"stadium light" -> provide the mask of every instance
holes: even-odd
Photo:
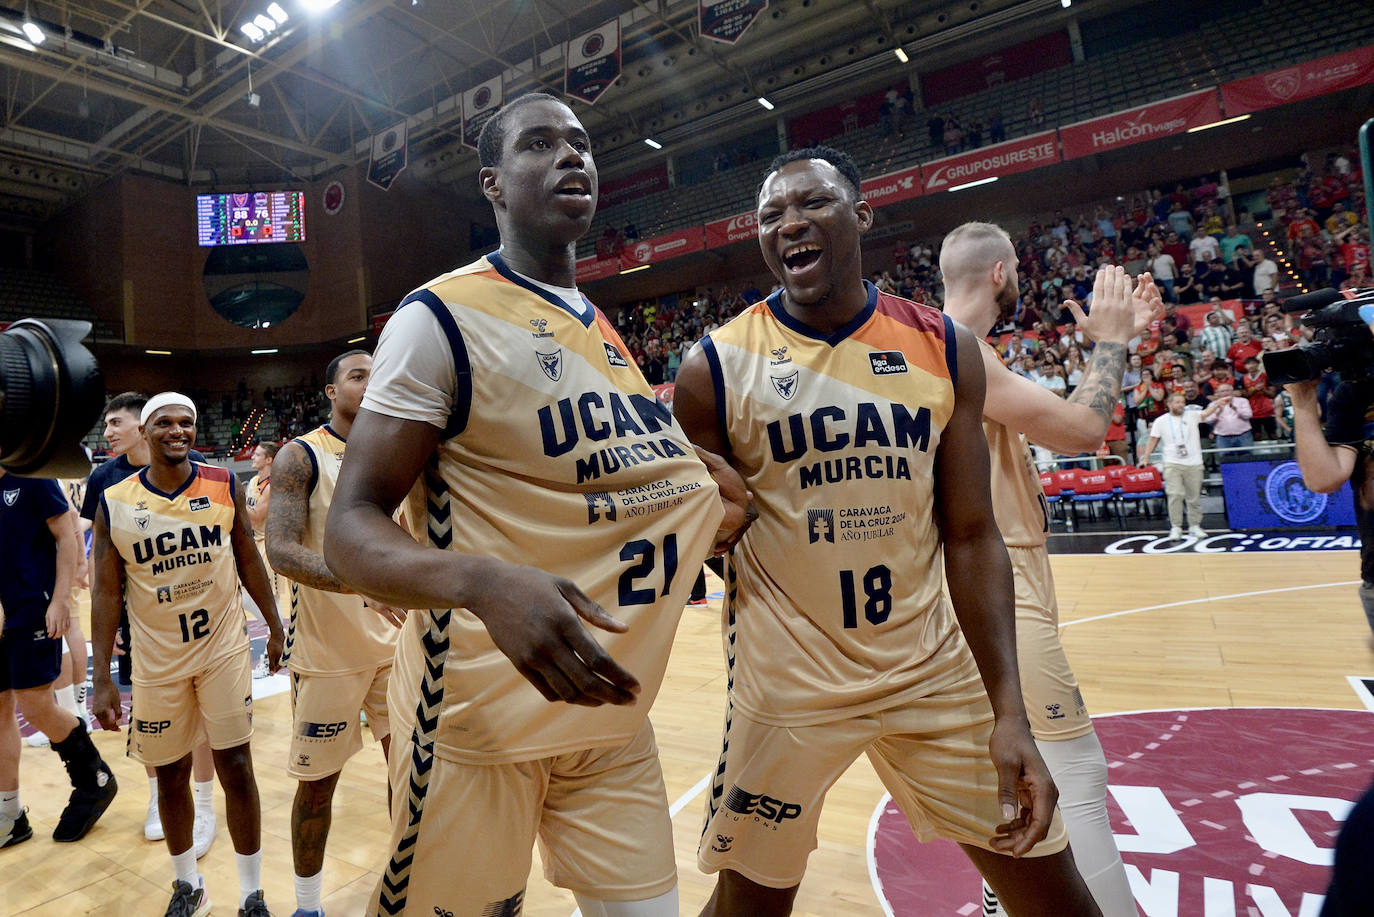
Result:
[[[277,26],[277,22],[265,14],[257,14],[252,20],[265,34],[276,30]]]
[[[764,108],[770,111],[774,110],[775,106],[772,102],[765,97],[757,97],[757,102]]]
[[[277,2],[271,2],[267,8],[268,14],[279,24],[283,24],[287,21],[289,17],[285,10]]]
[[[172,351],[166,350],[146,349],[144,354],[153,355],[172,355]]]
[[[1251,114],[1245,114],[1190,128],[1185,132],[1190,134],[1226,125],[1243,121],[1251,118]]]
[[[257,26],[251,22],[246,22],[240,25],[240,31],[253,42],[261,42],[265,37],[265,33]]]
[[[367,335],[361,335],[347,340],[346,343],[351,344],[360,343],[366,340]]]
[[[1062,8],[1066,9],[1071,8],[1072,0],[1060,0]]]
[[[662,144],[651,138],[644,138],[644,143],[651,148],[655,150],[662,150]]]
[[[619,271],[619,275],[623,275],[648,269],[651,265],[647,263]]]
[[[904,49],[900,47],[894,48],[894,53],[900,63],[907,64],[909,59]]]
[[[25,20],[22,25],[22,30],[30,42],[34,45],[41,45],[45,40],[46,36],[40,27],[34,22],[30,20]]]
[[[998,175],[984,178],[961,184],[952,186],[947,189],[949,192],[953,192],[991,183],[998,180]]]
[[[321,13],[329,9],[336,4],[339,0],[301,0],[301,5],[307,12],[315,14]]]
[[[279,350],[276,348],[269,348],[267,349],[256,349],[251,351],[251,354],[256,355],[265,355],[276,354]]]

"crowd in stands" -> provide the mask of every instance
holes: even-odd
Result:
[[[1148,423],[1163,412],[1169,391],[1182,391],[1190,402],[1204,407],[1216,398],[1228,398],[1221,434],[1228,445],[1291,436],[1291,408],[1284,393],[1268,383],[1259,354],[1296,345],[1305,334],[1295,319],[1281,312],[1276,293],[1299,279],[1307,288],[1365,286],[1369,274],[1370,244],[1360,176],[1352,154],[1334,153],[1320,167],[1273,179],[1267,194],[1268,217],[1262,225],[1244,209],[1237,210],[1224,182],[1212,176],[1103,203],[1068,218],[1061,210],[1013,235],[1019,256],[1021,306],[1015,321],[995,331],[1011,368],[1064,397],[1074,392],[1091,356],[1091,344],[1077,329],[1064,300],[1089,301],[1096,267],[1120,262],[1133,277],[1149,270],[1167,304],[1165,318],[1133,343],[1117,419],[1107,440],[1110,451],[1124,457],[1135,454],[1128,440],[1143,439]],[[626,305],[615,318],[618,329],[650,383],[672,381],[683,357],[697,339],[763,296],[754,288]],[[870,276],[880,290],[937,305],[942,301],[937,242],[896,243],[892,267]]]

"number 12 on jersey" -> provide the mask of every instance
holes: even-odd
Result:
[[[865,618],[870,624],[879,625],[887,621],[892,609],[892,579],[890,570],[886,565],[880,564],[870,568],[863,575],[862,586],[865,598],[863,609]],[[839,574],[844,629],[858,628],[858,614],[855,575],[853,570],[841,570]]]

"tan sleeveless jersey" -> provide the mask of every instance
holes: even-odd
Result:
[[[244,496],[246,508],[251,511],[256,510],[258,502],[261,498],[261,490],[263,482],[261,474],[255,474],[244,486]],[[261,554],[265,557],[265,525],[254,527],[254,540]],[[269,574],[272,572],[269,566]]]
[[[434,460],[410,497],[416,537],[438,547],[533,566],[569,579],[630,628],[624,635],[593,630],[593,635],[643,686],[636,705],[589,708],[545,701],[493,644],[482,622],[465,610],[411,613],[401,635],[391,682],[392,717],[415,722],[422,748],[431,733],[438,757],[487,763],[524,760],[628,741],[641,725],[658,691],[678,620],[722,515],[717,488],[668,409],[657,401],[610,322],[590,305],[581,316],[555,295],[526,281],[494,254],[435,280],[406,298],[403,309],[430,309],[448,339],[458,379],[451,416]],[[404,357],[384,332],[377,352],[370,398],[388,361]]]
[[[733,455],[761,514],[731,556],[734,581],[726,599],[727,658],[734,656],[732,700],[752,718],[775,725],[804,725],[848,717],[902,703],[903,698],[936,690],[954,677],[969,653],[944,596],[940,540],[934,517],[933,464],[943,429],[953,412],[955,355],[952,323],[937,311],[868,287],[868,305],[849,325],[826,337],[788,316],[776,294],[709,335],[703,344],[715,381],[721,419]]]
[[[291,616],[283,662],[295,673],[315,675],[339,675],[367,670],[391,661],[398,631],[376,612],[364,607],[360,595],[329,592],[291,582]],[[303,546],[322,556],[325,524],[345,449],[345,441],[326,424],[297,438],[294,442],[303,448],[313,466]]]
[[[132,677],[135,685],[165,684],[198,674],[223,657],[249,649],[246,623],[239,596],[239,579],[231,539],[235,516],[234,477],[228,469],[192,462],[192,476],[174,493],[164,493],[149,484],[147,467],[105,490],[101,497],[112,543],[124,561],[125,593],[134,647]]]
[[[1048,530],[1048,508],[1033,459],[1024,434],[986,417],[982,421],[991,459],[991,490],[997,524],[1006,544],[1015,547],[1037,547],[1045,544]],[[996,353],[984,340],[981,345]]]

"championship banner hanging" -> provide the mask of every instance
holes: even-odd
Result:
[[[504,104],[502,76],[499,75],[462,93],[462,144],[476,151],[478,137],[487,120]]]
[[[699,32],[704,37],[731,44],[735,43],[760,14],[767,8],[767,0],[699,0]]]
[[[620,22],[614,19],[569,41],[565,51],[565,94],[592,103],[620,77],[621,69]]]
[[[404,120],[372,137],[371,156],[367,176],[368,182],[387,191],[396,178],[407,167],[407,124]]]

